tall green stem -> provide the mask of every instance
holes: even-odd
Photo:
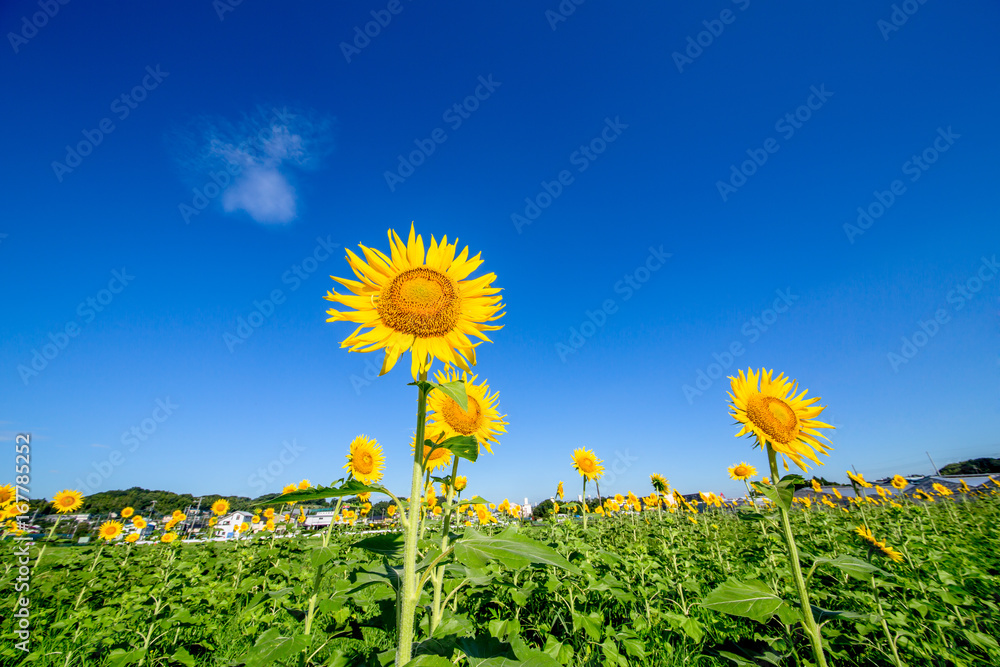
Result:
[[[587,527],[587,515],[588,511],[586,495],[586,485],[587,479],[584,475],[583,480],[583,499],[582,503],[583,525],[585,531]]]
[[[803,625],[810,639],[815,659],[820,667],[827,667],[820,631],[813,614],[800,564],[797,547],[791,527],[788,512],[782,504],[778,502],[778,507],[785,539],[788,548],[792,573],[799,594],[802,619]],[[769,444],[767,448],[770,469],[775,483],[779,478],[775,452]]]
[[[441,554],[448,551],[450,536],[450,524],[453,511],[453,500],[455,493],[455,487],[459,457],[454,455],[453,469],[448,486],[442,522]],[[443,605],[441,601],[445,566],[441,565],[436,570],[433,580],[433,590],[432,615],[429,632],[433,633],[443,617]]]
[[[416,568],[417,546],[422,508],[423,462],[427,397],[430,389],[426,382],[427,372],[421,370],[417,384],[418,389],[417,420],[414,454],[414,460],[405,537],[403,562],[404,568],[402,582],[398,602],[399,611],[397,632],[398,640],[396,655],[396,665],[401,667],[411,660],[414,631],[415,610],[419,600],[420,591],[417,586]]]

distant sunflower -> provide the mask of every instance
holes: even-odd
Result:
[[[266,523],[265,524],[265,529],[273,532],[275,529],[275,523],[273,519],[268,519]]]
[[[120,514],[122,518],[127,518],[131,517],[134,513],[134,509],[131,507],[125,507]]]
[[[363,502],[367,502],[370,501],[371,496],[371,492],[362,492],[357,495],[358,500]]]
[[[219,499],[212,503],[211,510],[216,516],[221,516],[225,514],[229,511],[230,504],[227,500],[223,499]]]
[[[390,504],[387,509],[386,511],[388,516],[392,517],[396,514],[397,508],[398,507],[394,504]]]
[[[161,535],[160,540],[162,543],[166,543],[168,544],[173,542],[177,539],[178,535],[172,532],[168,532]]]
[[[381,448],[375,439],[370,439],[363,435],[358,435],[350,444],[349,454],[347,455],[348,463],[342,467],[349,472],[352,478],[366,484],[374,484],[382,479],[385,460]]]
[[[330,308],[328,322],[349,321],[360,326],[340,344],[352,351],[369,352],[386,349],[380,375],[387,373],[407,349],[411,352],[411,373],[416,380],[419,371],[427,371],[434,358],[467,371],[476,363],[475,348],[479,343],[471,340],[470,335],[486,342],[491,342],[483,332],[497,330],[502,326],[486,324],[504,316],[500,288],[491,286],[496,277],[492,273],[470,280],[466,279],[483,263],[478,254],[470,259],[467,247],[456,258],[457,244],[449,244],[445,236],[439,244],[432,236],[428,249],[412,224],[408,240],[405,244],[395,231],[389,230],[390,255],[360,245],[364,260],[347,249],[347,261],[360,281],[333,278],[353,293],[343,295],[331,290],[324,298],[352,309],[344,311]]]
[[[865,526],[860,526],[855,529],[855,533],[861,537],[866,542],[894,562],[898,563],[903,561],[903,555],[893,548],[888,546],[886,542],[877,540],[871,530]]]
[[[833,493],[834,495],[838,500],[843,498],[843,497],[840,491],[836,488],[832,488]]]
[[[275,512],[274,508],[273,507],[269,507],[263,510],[263,516],[267,519],[273,519]]]
[[[82,506],[83,502],[83,494],[75,490],[65,490],[55,494],[52,505],[54,505],[58,513],[63,514],[72,512]]]
[[[171,515],[171,519],[177,522],[184,521],[186,517],[185,513],[179,510],[175,510]]]
[[[811,479],[811,485],[814,492],[818,493],[822,493],[822,486],[816,478]]]
[[[744,462],[742,462],[728,468],[728,472],[731,479],[735,480],[744,481],[749,479],[757,474],[755,467]]]
[[[133,516],[132,519],[132,524],[136,529],[141,530],[147,527],[147,523],[143,517],[139,516]]]
[[[468,481],[466,476],[457,476],[454,483],[454,487],[457,492],[461,492],[467,488]]]
[[[947,487],[939,483],[933,483],[932,488],[938,495],[945,496],[950,496],[954,493]]]
[[[891,481],[891,485],[898,490],[904,489],[908,484],[907,480],[900,475],[897,474],[893,476]]]
[[[432,411],[428,418],[428,426],[433,432],[442,433],[446,439],[459,435],[474,436],[483,448],[492,454],[491,443],[497,443],[497,434],[504,433],[506,424],[496,407],[498,393],[489,394],[490,387],[485,380],[479,384],[475,384],[476,376],[451,370],[445,373],[440,371],[435,376],[438,383],[443,384],[460,380],[464,382],[467,396],[467,410],[463,410],[455,400],[440,391],[433,391],[428,398],[428,410]]]
[[[308,490],[311,486],[311,485],[308,479],[303,479],[298,485],[298,490]]]
[[[557,486],[557,490],[556,494],[559,500],[564,500],[564,486],[562,481],[560,481]]]
[[[668,480],[663,476],[657,473],[650,475],[651,484],[654,490],[659,494],[665,494],[668,492],[669,484]]]
[[[241,524],[235,529],[239,532],[244,532],[248,531],[250,527],[248,523],[244,521],[244,522],[239,523]]]
[[[123,523],[116,521],[106,521],[99,527],[98,534],[99,538],[109,541],[119,536],[123,530]]]
[[[137,542],[140,538],[139,533],[134,532],[125,537],[125,541],[129,543],[133,543]]]
[[[804,457],[822,465],[816,453],[826,454],[833,448],[816,438],[828,439],[816,429],[834,427],[814,419],[826,408],[814,405],[820,398],[805,399],[807,389],[796,395],[798,388],[797,382],[780,374],[772,380],[772,371],[761,370],[758,374],[749,368],[746,375],[740,369],[738,377],[731,377],[731,415],[743,426],[736,436],[751,434],[755,436],[757,445],[761,447],[768,445],[776,452],[791,460],[804,470],[808,469]]]
[[[572,455],[572,461],[573,467],[577,470],[580,475],[590,481],[600,479],[603,475],[603,461],[597,458],[594,452],[583,448],[577,448]]]

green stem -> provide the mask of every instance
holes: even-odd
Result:
[[[881,623],[886,638],[890,645],[896,667],[903,667],[897,650],[896,643],[893,638],[886,622],[883,608],[880,599],[873,574],[870,578],[870,582],[873,590]]]
[[[46,539],[46,543],[43,544],[39,552],[34,565],[32,568],[32,575],[34,575],[34,572],[37,568],[44,553],[47,547],[47,543],[51,540],[54,533],[62,518],[58,516]]]
[[[586,496],[586,485],[587,479],[584,475],[583,480],[583,493],[582,508],[581,508],[583,516],[583,527],[585,531],[587,527],[587,509],[588,511]]]
[[[797,547],[792,531],[787,509],[779,502],[778,507],[785,539],[789,552],[792,574],[798,591],[803,625],[810,639],[815,659],[820,667],[827,667],[820,631],[813,616],[808,594],[802,572]],[[769,444],[767,448],[771,473],[774,480],[779,479],[775,452]]]
[[[449,537],[451,517],[453,512],[452,505],[455,492],[455,487],[459,458],[456,454],[454,458],[453,467],[447,493],[442,521],[442,533],[441,546],[442,556],[449,551]],[[434,585],[430,631],[432,635],[443,616],[443,605],[441,598],[445,566],[438,567],[433,580]]]
[[[429,388],[426,382],[427,372],[421,370],[418,381],[417,420],[411,490],[405,537],[403,562],[404,570],[398,602],[398,615],[396,665],[402,666],[411,660],[414,631],[415,610],[419,600],[420,591],[417,587],[416,571],[417,545],[420,524],[419,515],[422,511],[423,459],[427,399]]]

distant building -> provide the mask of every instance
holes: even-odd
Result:
[[[253,516],[252,512],[242,511],[235,511],[231,513],[223,516],[219,519],[214,527],[214,535],[217,537],[231,538],[235,536],[236,528],[245,522],[249,524]]]

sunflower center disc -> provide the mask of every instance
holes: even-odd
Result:
[[[361,474],[366,475],[370,475],[374,468],[374,460],[372,454],[368,452],[364,452],[355,458],[354,463],[355,470]]]
[[[481,422],[481,412],[480,407],[476,399],[471,396],[467,396],[467,402],[468,410],[463,411],[459,405],[453,399],[449,399],[443,410],[443,415],[446,422],[449,426],[462,435],[471,435],[475,433],[479,427]]]
[[[759,397],[747,406],[747,416],[774,441],[783,444],[788,444],[795,439],[798,421],[793,409],[782,400],[774,397]]]
[[[433,337],[445,335],[454,329],[458,319],[460,299],[451,279],[439,272],[426,268],[417,268],[402,272],[391,281],[379,300],[376,309],[385,324],[396,331],[419,337]]]

